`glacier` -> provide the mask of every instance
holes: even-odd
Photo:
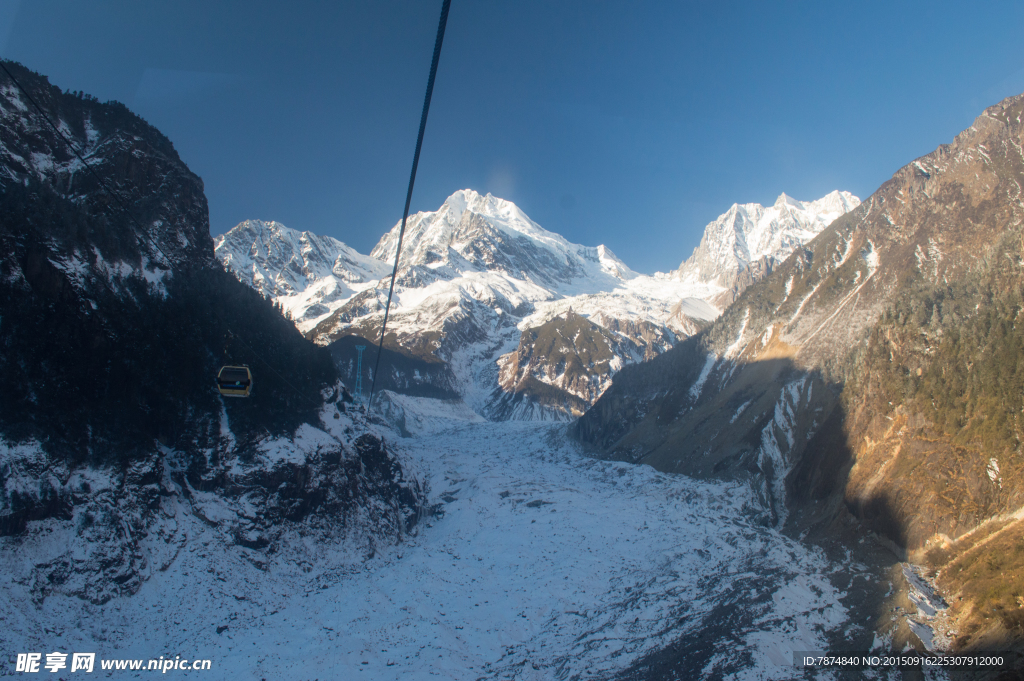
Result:
[[[145,582],[135,596],[114,598],[102,606],[55,593],[31,609],[25,585],[8,584],[0,608],[9,650],[94,651],[101,659],[181,657],[213,660],[208,678],[523,679],[609,678],[642,662],[670,644],[687,651],[686,663],[693,674],[710,678],[805,678],[793,662],[793,651],[821,650],[850,617],[832,575],[849,567],[830,562],[820,550],[756,523],[748,510],[756,502],[745,485],[705,482],[659,473],[646,466],[594,460],[583,455],[559,425],[472,422],[455,414],[440,428],[447,407],[407,399],[403,406],[434,423],[417,437],[403,438],[383,424],[368,424],[429,486],[436,513],[419,532],[367,555],[364,547],[311,543],[295,530],[270,554],[227,543],[221,533],[181,505],[167,511],[185,538],[164,572]],[[146,674],[122,672],[127,679]]]

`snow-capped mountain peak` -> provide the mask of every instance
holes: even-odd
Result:
[[[451,194],[437,210],[415,213],[407,221],[388,325],[397,345],[414,356],[438,359],[450,374],[443,382],[478,412],[492,418],[566,418],[581,411],[601,393],[619,368],[663,352],[716,317],[731,295],[744,284],[734,280],[741,271],[748,284],[764,273],[752,264],[765,257],[779,257],[814,237],[826,224],[858,202],[851,194],[835,192],[814,202],[801,202],[783,193],[773,205],[737,204],[707,227],[702,243],[711,276],[691,271],[688,276],[638,275],[605,246],[582,246],[541,227],[512,202],[465,188]],[[218,257],[235,275],[281,304],[304,333],[325,346],[352,336],[378,338],[401,224],[386,232],[369,256],[361,256],[337,240],[291,230],[277,223],[246,221],[216,241]]]
[[[796,200],[783,192],[769,208],[756,203],[734,204],[729,210],[707,225],[700,244],[672,275],[680,280],[690,282],[712,282],[728,288],[735,284],[743,271],[758,261],[778,262],[789,256],[796,247],[810,240],[835,219],[858,206],[861,201],[849,192],[834,191],[819,199],[807,202]]]
[[[602,270],[624,280],[634,278],[639,275],[633,271],[608,248],[603,244],[596,247],[598,257]]]
[[[453,234],[446,227],[456,227],[464,218],[478,215],[487,219],[494,226],[513,237],[524,236],[543,243],[564,248],[571,245],[561,236],[544,229],[527,216],[520,208],[510,201],[495,197],[489,193],[482,195],[471,189],[463,189],[452,194],[437,212],[420,212],[410,218],[407,228],[406,244],[428,236],[427,242],[436,243]],[[392,233],[397,234],[398,223],[381,241],[378,248],[388,243],[390,257],[394,253]],[[411,227],[415,223],[420,228],[415,230]]]
[[[331,311],[330,302],[348,299],[357,292],[372,286],[388,273],[388,265],[372,257],[361,254],[337,239],[295,230],[275,221],[247,220],[214,239],[216,257],[242,281],[269,297],[277,299],[296,320],[312,322]]]
[[[849,192],[834,190],[821,198],[809,204],[815,211],[821,214],[827,219],[827,213],[835,213],[836,217],[850,211],[860,205],[860,199]]]
[[[437,211],[415,213],[407,222],[400,269],[429,268],[444,279],[474,271],[492,271],[546,285],[566,284],[602,273],[622,280],[637,276],[605,246],[588,247],[570,243],[564,237],[542,228],[513,203],[488,194],[481,195],[470,188],[453,193]],[[397,222],[370,253],[373,257],[388,262],[394,261],[400,227]]]

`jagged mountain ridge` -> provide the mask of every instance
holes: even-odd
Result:
[[[293,230],[274,221],[246,220],[227,233],[214,239],[215,253],[230,271],[265,296],[281,303],[285,311],[302,331],[332,311],[331,303],[345,300],[373,285],[389,272],[387,264],[374,258],[363,255],[334,238]]]
[[[657,468],[706,478],[745,479],[758,491],[771,522],[831,522],[847,509],[919,562],[928,562],[964,600],[951,617],[965,626],[958,646],[972,645],[1002,626],[1019,640],[1024,634],[1020,622],[1006,615],[1001,622],[985,621],[978,613],[1017,607],[999,594],[1017,587],[998,575],[1021,563],[1018,554],[1001,552],[998,559],[971,550],[984,538],[1015,530],[1024,490],[1020,475],[1019,383],[1020,344],[1014,342],[1024,286],[1022,247],[1024,156],[1022,152],[1023,94],[989,108],[949,144],[905,166],[859,207],[840,218],[761,281],[747,288],[706,332],[646,364],[627,368],[576,426],[577,435],[609,457],[649,463]],[[989,587],[971,590],[961,573],[970,563]],[[972,379],[973,371],[987,372],[987,380]]]
[[[801,202],[782,193],[773,205],[766,207],[759,204],[734,204],[728,211],[706,226],[701,241],[692,254],[670,276],[685,281],[712,282],[728,290],[728,294],[716,298],[723,309],[750,283],[759,279],[800,246],[809,241],[837,218],[860,205],[859,199],[848,192],[834,191],[815,201]]]
[[[437,358],[451,365],[462,396],[479,412],[491,418],[568,418],[580,414],[608,385],[611,375],[624,365],[657,355],[700,329],[720,312],[710,301],[729,290],[718,284],[662,274],[648,276],[635,273],[605,247],[582,247],[540,227],[511,202],[464,189],[452,195],[438,211],[417,213],[408,220],[389,329],[389,346],[423,359]],[[336,298],[328,304],[337,308],[314,324],[305,312],[294,313],[308,336],[325,345],[351,334],[370,339],[379,334],[389,278],[346,299]],[[595,363],[576,356],[569,374],[546,364],[530,345],[541,327],[566,324],[588,334],[587,344],[615,357],[612,361]],[[244,265],[248,230],[244,223],[219,239],[219,258],[242,280],[258,288],[262,284]],[[834,197],[846,197],[847,204],[857,199],[836,193],[793,212],[809,225],[803,235],[821,221],[811,209],[834,209]],[[372,249],[371,258],[393,262],[399,228],[398,224]],[[286,309],[302,310],[305,293],[277,298]],[[408,376],[385,376],[390,384],[408,383]],[[590,321],[584,327],[568,318],[573,313]]]
[[[132,208],[136,218],[148,227],[145,240],[132,238],[130,221],[44,118],[29,104],[5,74],[0,92],[3,99],[5,136],[0,141],[0,175],[6,184],[30,181],[49,182],[63,196],[122,228],[107,236],[94,229],[89,235],[98,248],[106,247],[113,261],[121,258],[142,259],[141,266],[150,279],[160,279],[161,272],[181,263],[211,259],[209,240],[202,230],[207,209],[202,180],[185,168],[171,142],[158,131],[118,102],[100,104],[92,98],[81,98],[61,92],[12,61],[8,67],[29,79],[28,89],[65,136],[72,140],[97,174],[106,178],[119,198]],[[94,253],[70,253],[71,260],[60,265],[66,269],[96,265]],[[163,180],[174,186],[173,193],[160,190]]]
[[[512,203],[489,195],[482,196],[471,190],[460,190],[449,197],[437,212],[418,212],[408,220],[403,245],[403,267],[419,273],[426,266],[438,277],[478,272],[501,272],[516,279],[530,281],[565,294],[576,294],[579,288],[614,286],[617,281],[628,280],[637,276],[605,246],[589,247],[572,244],[559,235],[543,229]],[[396,225],[371,252],[371,256],[387,262],[394,262],[400,225]]]
[[[134,593],[188,546],[188,527],[197,520],[214,531],[219,549],[258,564],[296,538],[298,528],[331,541],[350,541],[354,556],[411,531],[423,510],[419,483],[360,417],[344,413],[343,388],[327,351],[305,340],[271,303],[227,274],[214,258],[202,181],[188,169],[165,137],[121,105],[64,93],[18,63],[4,62],[59,128],[81,149],[93,172],[88,171],[6,76],[0,78],[0,314],[0,553],[5,556],[5,601],[39,604],[51,596],[99,603]],[[221,399],[213,382],[219,366],[250,363],[257,378],[251,398]],[[131,217],[107,194],[97,176],[123,201]]]

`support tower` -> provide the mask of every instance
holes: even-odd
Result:
[[[360,345],[361,346],[354,346],[358,353],[356,375],[354,388],[355,396],[361,403],[363,399],[362,380],[362,356],[366,346]]]

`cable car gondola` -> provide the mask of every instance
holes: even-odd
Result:
[[[249,397],[253,384],[253,380],[251,372],[247,366],[223,366],[218,373],[217,378],[217,384],[220,395],[236,397]]]

